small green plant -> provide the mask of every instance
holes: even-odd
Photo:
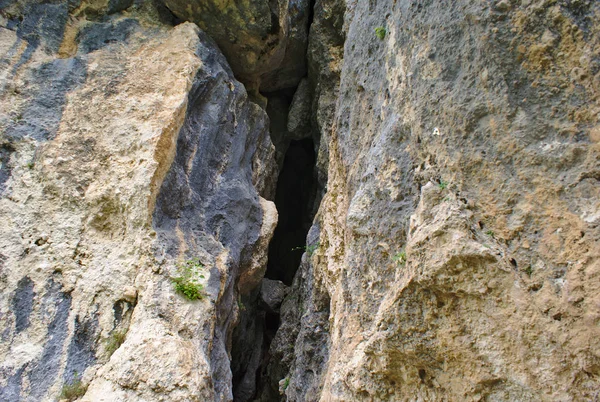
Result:
[[[440,184],[439,182],[438,187],[442,190],[446,189],[448,185],[448,182],[446,182],[442,180],[440,180]]]
[[[282,387],[284,391],[289,387],[290,382],[290,378],[288,377],[285,378],[285,379]]]
[[[377,37],[381,40],[383,40],[385,37],[387,32],[385,27],[380,26],[375,28],[375,33]]]
[[[531,265],[530,265],[526,268],[525,268],[524,272],[529,276],[527,277],[531,277],[533,270]]]
[[[28,162],[30,163],[26,163],[28,164],[26,165],[29,170],[30,168],[30,170],[34,168],[35,165],[34,162]]]
[[[241,297],[238,297],[237,303],[238,307],[239,310],[241,311],[245,311],[246,309],[246,308],[243,302],[242,303]]]
[[[406,263],[407,259],[406,252],[404,251],[403,251],[396,253],[392,258],[392,260],[396,262],[400,265],[404,265]]]
[[[118,330],[113,330],[109,336],[106,341],[106,350],[109,357],[124,343],[126,337],[126,333],[127,333],[125,329]]]
[[[64,384],[59,398],[62,400],[73,401],[82,396],[86,393],[88,386],[83,384],[76,371],[72,382]]]
[[[484,233],[487,235],[493,238],[495,238],[495,234],[493,230],[488,230]]]
[[[198,278],[205,278],[198,271],[204,267],[197,258],[193,258],[177,265],[178,271],[178,276],[172,278],[176,291],[180,293],[190,300],[202,299],[204,295],[203,291],[204,287],[199,281]]]
[[[295,251],[300,250],[307,252],[309,256],[312,256],[318,249],[320,245],[320,242],[316,242],[315,244],[302,246],[292,248],[291,251]]]

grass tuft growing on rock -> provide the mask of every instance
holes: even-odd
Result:
[[[125,329],[116,330],[112,331],[106,341],[106,350],[109,356],[111,356],[124,342],[126,338],[126,333],[127,333]]]
[[[407,259],[406,252],[404,251],[400,251],[402,252],[399,252],[392,257],[393,261],[397,262],[399,265],[403,265],[406,263]]]
[[[317,251],[320,246],[320,242],[316,242],[315,244],[302,246],[292,248],[291,251],[303,250],[304,251],[310,256],[311,256]]]
[[[199,278],[203,278],[205,277],[198,272],[204,267],[197,258],[193,258],[185,262],[177,265],[178,271],[178,276],[172,278],[176,291],[183,295],[188,299],[193,301],[194,300],[202,299],[204,296],[204,286],[199,282]]]
[[[88,386],[82,383],[81,379],[78,378],[77,374],[75,374],[75,377],[71,383],[64,383],[59,399],[62,400],[73,401],[79,398],[85,394],[87,390]]]

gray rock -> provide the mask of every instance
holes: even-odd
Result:
[[[599,250],[598,229],[600,190],[597,177],[598,107],[598,63],[590,56],[599,49],[598,2],[445,2],[439,1],[344,1],[342,13],[334,13],[335,1],[317,1],[309,42],[309,78],[314,90],[312,117],[320,135],[319,168],[328,190],[316,219],[322,251],[304,263],[282,308],[282,324],[271,346],[270,394],[261,400],[275,400],[280,383],[288,401],[323,400],[486,400],[594,399],[598,388],[597,341],[588,344],[588,313],[599,282],[580,279],[598,274],[598,265],[589,258],[588,250]],[[383,40],[376,36],[378,26],[387,30]],[[567,247],[568,238],[577,239],[578,247]],[[580,34],[561,36],[565,29]],[[579,361],[587,362],[584,376]],[[527,358],[514,358],[525,350]],[[326,303],[332,301],[328,319]]]
[[[111,44],[118,43],[122,44],[126,43],[131,34],[138,28],[139,23],[136,19],[126,18],[115,21],[103,22],[96,22],[86,25],[78,34],[77,40],[79,44],[78,51],[84,53],[90,53]]]
[[[303,79],[298,86],[289,109],[287,124],[288,138],[292,140],[298,140],[310,137],[312,133],[312,120],[311,115],[312,95],[309,82],[307,79]]]
[[[279,66],[273,70],[262,74],[260,81],[260,88],[261,92],[271,92],[277,90],[296,87],[302,77],[306,76],[307,70],[306,55],[308,40],[309,19],[311,2],[308,0],[288,0],[288,22],[289,29],[286,42],[285,54]]]
[[[12,302],[13,311],[15,315],[15,332],[18,333],[28,328],[30,324],[30,316],[33,305],[33,300],[35,296],[33,281],[28,277],[23,277],[18,283]]]
[[[47,62],[27,71],[29,86],[23,89],[23,94],[29,99],[4,131],[3,136],[11,141],[17,141],[27,137],[41,142],[55,137],[62,115],[67,93],[83,83],[86,77],[87,71],[85,62],[78,58],[69,58],[67,59],[58,59]]]
[[[0,186],[11,185],[1,199],[0,262],[2,345],[3,366],[0,370],[0,400],[55,400],[63,386],[81,377],[87,387],[86,400],[125,398],[129,400],[232,400],[231,334],[240,317],[235,310],[240,275],[252,271],[248,285],[254,293],[266,266],[266,252],[278,216],[273,205],[260,196],[273,194],[276,168],[266,112],[251,101],[212,39],[188,22],[173,28],[152,20],[157,14],[132,8],[126,15],[78,14],[69,27],[69,39],[79,46],[76,58],[60,58],[41,45],[33,49],[13,30],[0,28],[0,104]],[[189,301],[176,292],[171,280],[181,261],[201,257],[202,300]],[[115,329],[128,331],[124,343],[109,357],[108,344]],[[252,367],[259,367],[263,340],[259,330],[250,362]],[[13,27],[34,40],[41,23]],[[104,380],[116,394],[107,396]]]
[[[7,28],[16,31],[19,38],[26,41],[28,47],[21,57],[21,64],[27,61],[35,49],[41,46],[47,53],[57,52],[62,41],[68,18],[68,6],[67,2],[51,2],[39,1],[21,0],[19,1],[8,1],[6,5],[8,10],[11,10],[14,14],[8,14],[14,17],[8,20]]]
[[[283,282],[276,280],[272,280],[265,278],[262,281],[260,291],[260,300],[267,309],[268,312],[275,313],[279,313],[279,309],[284,298],[288,294],[289,288]]]
[[[45,397],[48,390],[58,378],[61,371],[60,363],[62,359],[64,346],[69,335],[68,321],[72,300],[71,295],[62,291],[60,283],[56,282],[52,279],[48,284],[44,298],[45,304],[55,308],[54,316],[47,326],[48,331],[41,355],[38,361],[34,362],[28,374],[29,383],[31,384],[28,394],[32,399],[41,400]]]
[[[107,11],[108,14],[116,13],[125,10],[133,5],[134,1],[135,0],[109,0]]]
[[[216,0],[191,2],[178,0],[163,0],[165,5],[177,16],[184,20],[195,22],[215,40],[227,58],[237,78],[246,84],[249,90],[253,92],[259,89],[268,92],[284,88],[295,87],[306,71],[304,55],[307,41],[307,28],[309,13],[309,0],[292,0],[237,2],[223,3]]]
[[[200,246],[217,254],[222,246],[227,249],[227,281],[224,286],[220,279],[221,273],[214,266],[206,291],[215,299],[222,293],[217,306],[215,336],[212,342],[211,365],[215,392],[226,400],[234,392],[251,397],[254,385],[253,375],[260,362],[262,338],[262,328],[251,319],[247,337],[242,338],[247,354],[240,354],[237,358],[241,366],[251,368],[236,370],[247,373],[237,389],[233,389],[229,356],[230,335],[236,322],[232,312],[237,302],[235,284],[238,277],[253,264],[254,255],[261,252],[263,245],[257,246],[261,239],[264,212],[259,201],[258,189],[254,187],[253,178],[254,155],[261,150],[261,142],[268,141],[266,112],[248,100],[244,86],[235,80],[226,60],[207,35],[201,32],[201,44],[198,53],[204,63],[190,91],[186,122],[178,136],[176,156],[158,195],[153,221],[161,245],[160,251],[176,256],[184,246],[188,253],[196,252],[194,248]],[[272,152],[263,155],[270,159],[263,160],[263,167],[275,166]],[[265,183],[262,190],[267,191]]]

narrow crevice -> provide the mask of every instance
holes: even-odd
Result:
[[[312,223],[313,215],[313,205],[316,193],[316,181],[314,175],[315,157],[313,140],[308,138],[297,141],[291,141],[285,156],[282,169],[278,179],[275,202],[279,215],[279,221],[269,248],[268,264],[265,278],[282,281],[287,286],[291,285],[302,255],[306,248],[306,236]]]
[[[233,333],[232,356],[233,391],[234,401],[239,402],[251,401],[267,379],[260,377],[269,363],[269,347],[280,325],[280,314],[279,307],[293,280],[306,247],[306,237],[314,216],[314,204],[317,191],[317,182],[315,172],[315,164],[316,160],[313,139],[308,138],[289,142],[278,178],[275,202],[279,215],[279,220],[269,247],[269,257],[266,273],[261,286],[249,295],[241,296],[238,303],[240,311],[240,320]]]
[[[306,238],[314,217],[318,186],[315,169],[316,163],[315,143],[311,137],[300,139],[292,139],[287,129],[288,115],[296,87],[264,95],[268,100],[267,113],[270,119],[270,133],[278,155],[279,174],[277,178],[277,188],[274,201],[278,212],[278,223],[269,247],[267,269],[261,286],[249,294],[240,296],[238,303],[240,317],[232,338],[231,366],[233,377],[232,381],[234,401],[243,402],[254,400],[258,389],[262,389],[266,379],[261,377],[270,361],[269,347],[280,325],[280,313],[279,308],[283,299],[292,283],[303,254],[307,247]]]
[[[276,151],[276,160],[279,171],[278,177],[271,179],[277,184],[274,200],[278,213],[278,223],[269,246],[267,268],[260,286],[246,294],[240,294],[238,298],[238,319],[232,335],[231,360],[233,400],[237,402],[259,401],[264,402],[281,400],[277,392],[263,392],[272,387],[267,368],[271,364],[270,347],[281,324],[280,308],[284,298],[288,294],[304,253],[311,246],[305,242],[323,192],[317,179],[317,149],[319,141],[318,131],[312,125],[311,108],[313,93],[309,83],[309,77],[303,76],[294,86],[270,92],[261,92],[262,99],[267,101],[265,109],[269,119],[269,132]],[[314,18],[315,0],[310,0],[309,14],[306,21],[308,33]],[[304,53],[305,62],[308,62],[308,54]]]

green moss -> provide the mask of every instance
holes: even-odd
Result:
[[[127,330],[123,329],[120,330],[113,330],[109,336],[106,341],[106,350],[109,357],[125,342]]]
[[[375,28],[375,33],[377,37],[381,40],[383,40],[385,37],[387,32],[385,27],[380,26]]]

